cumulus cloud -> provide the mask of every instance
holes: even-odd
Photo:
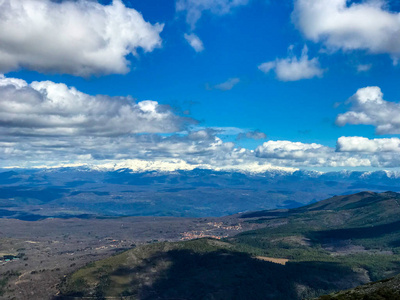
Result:
[[[113,136],[136,133],[163,133],[179,131],[185,128],[185,123],[194,121],[174,114],[168,106],[164,106],[155,101],[147,100],[136,103],[129,97],[92,96],[81,92],[73,87],[68,87],[64,84],[48,81],[27,83],[23,80],[12,78],[7,78],[1,74],[0,79],[0,133],[4,135],[18,135],[63,136],[74,135]]]
[[[237,147],[233,142],[225,142],[217,136],[215,130],[205,129],[182,134],[165,135],[155,134],[135,134],[120,136],[63,136],[55,138],[50,136],[44,138],[36,136],[0,136],[0,166],[18,166],[22,167],[67,165],[71,164],[80,165],[103,165],[123,167],[131,167],[137,170],[155,169],[168,170],[202,168],[217,170],[238,170],[254,172],[263,172],[270,169],[279,169],[294,170],[298,168],[319,168],[388,167],[400,167],[399,151],[391,151],[390,147],[384,145],[387,141],[375,142],[379,145],[374,151],[367,151],[371,146],[367,143],[362,147],[354,147],[356,137],[338,139],[337,149],[314,143],[310,144],[288,141],[267,141],[254,150]],[[392,141],[393,149],[397,141]]]
[[[336,154],[356,158],[354,157],[367,159],[370,163],[372,167],[383,168],[389,168],[400,167],[400,158],[399,154],[400,150],[400,139],[396,138],[383,138],[369,139],[364,137],[354,136],[352,137],[341,137],[337,140],[336,149]]]
[[[2,0],[0,4],[0,72],[6,72],[22,68],[49,73],[63,73],[84,76],[118,73],[127,73],[129,69],[129,62],[125,57],[130,54],[137,55],[137,49],[141,49],[146,52],[150,52],[161,45],[161,39],[159,35],[163,28],[161,24],[153,25],[145,21],[140,13],[133,9],[125,7],[121,0],[115,0],[109,5],[102,5],[94,1],[86,0],[55,2],[50,0]]]
[[[203,43],[199,37],[195,34],[194,33],[188,34],[187,35],[185,32],[184,37],[191,47],[197,52],[202,52],[204,49]]]
[[[88,137],[80,136],[64,136],[55,138],[49,137],[45,139],[38,137],[28,137],[23,139],[16,137],[0,137],[0,166],[15,165],[23,166],[67,164],[71,163],[80,164],[96,164],[108,162],[116,163],[127,160],[135,160],[146,161],[150,164],[157,161],[162,162],[176,161],[183,162],[187,165],[202,166],[215,169],[236,165],[238,169],[250,163],[263,165],[263,163],[256,162],[250,150],[237,148],[230,142],[224,142],[211,131],[207,130],[203,130],[184,134],[176,134],[168,136],[156,134],[137,134],[114,137],[92,136]]]
[[[182,12],[186,13],[186,22],[194,29],[197,22],[201,17],[204,12],[209,12],[213,14],[220,15],[224,15],[230,13],[233,8],[245,5],[247,4],[249,0],[177,0],[176,4],[176,8],[177,12]]]
[[[303,143],[299,142],[294,142],[288,141],[282,140],[284,141],[269,141],[264,143],[256,149],[257,156],[265,158],[292,159],[297,159],[301,160],[305,158],[317,157],[324,152],[331,152],[331,149],[322,145],[314,143],[308,144]]]
[[[283,168],[287,170],[303,168],[400,167],[400,139],[396,138],[371,140],[363,137],[342,137],[338,139],[336,149],[315,143],[305,143],[290,141],[267,141],[253,150],[239,147],[232,142],[223,141],[222,137],[226,135],[241,138],[264,139],[266,135],[259,131],[251,131],[247,132],[242,129],[225,127],[201,128],[187,125],[196,121],[175,114],[169,107],[150,100],[136,102],[128,97],[93,96],[83,93],[72,87],[48,81],[28,83],[20,79],[0,76],[0,167],[11,166],[66,165],[75,164],[113,165],[136,164],[139,169],[143,169],[156,167],[164,170],[200,168],[208,168],[216,170],[241,170],[261,172],[274,168]]]
[[[307,46],[304,46],[300,58],[298,58],[291,53],[288,58],[280,59],[276,59],[275,61],[265,62],[258,66],[258,69],[265,73],[267,73],[274,70],[278,79],[282,81],[295,81],[305,79],[310,79],[314,77],[322,77],[324,70],[320,66],[318,58],[308,59],[308,50]],[[290,46],[289,51],[291,52],[294,46]]]
[[[239,78],[229,78],[228,80],[219,84],[214,85],[206,84],[206,89],[210,90],[217,89],[222,91],[226,91],[230,90],[241,81],[240,80]]]
[[[376,86],[372,86],[359,89],[347,102],[350,106],[350,110],[343,114],[339,114],[336,120],[336,125],[343,126],[346,124],[355,124],[372,125],[376,127],[377,134],[400,134],[400,104],[398,103],[385,101],[383,98],[383,94],[380,88]]]
[[[337,142],[337,151],[344,152],[367,152],[371,153],[392,152],[400,152],[400,138],[388,138],[374,139],[370,139],[363,137],[353,136],[355,137],[340,137]]]
[[[254,131],[243,132],[238,134],[237,136],[237,140],[246,139],[253,139],[255,140],[266,139],[266,137],[267,137],[265,133],[258,130],[254,130]]]
[[[346,50],[366,50],[372,53],[388,53],[396,60],[400,55],[400,13],[389,11],[386,7],[386,2],[381,0],[370,0],[359,2],[354,2],[350,4],[348,0],[296,0],[292,17],[295,24],[305,37],[315,42],[322,42],[329,48],[333,50],[341,49]]]
[[[179,160],[191,165],[204,165],[218,167],[254,162],[251,150],[236,148],[233,142],[224,142],[216,135],[232,129],[227,128],[190,130],[189,124],[193,124],[197,121],[175,114],[169,107],[150,100],[136,102],[130,97],[112,97],[101,95],[93,96],[83,93],[72,87],[49,81],[28,83],[23,80],[15,78],[7,78],[3,74],[0,78],[0,166],[19,165],[23,166],[86,163],[102,161],[139,160],[151,162],[169,160]]]
[[[315,143],[306,143],[287,141],[268,141],[256,148],[255,153],[256,157],[264,159],[273,165],[292,167],[333,168],[348,168],[363,167],[386,168],[400,167],[400,159],[399,155],[400,149],[400,139],[396,138],[374,139],[370,139],[363,137],[340,137],[337,141],[336,149],[334,148]]]
[[[361,156],[363,155],[335,152],[335,148],[328,147],[320,144],[312,143],[306,143],[287,141],[269,141],[256,148],[255,153],[257,157],[267,159],[273,164],[278,164],[282,166],[303,167],[365,167],[369,167],[373,165],[371,157]]]

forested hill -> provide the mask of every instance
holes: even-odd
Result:
[[[399,275],[392,278],[386,279],[356,287],[356,288],[339,292],[334,294],[321,296],[318,300],[400,300],[400,275]]]

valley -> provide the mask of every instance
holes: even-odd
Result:
[[[309,299],[397,275],[400,271],[400,194],[386,191],[397,185],[399,180],[395,174],[380,173],[312,174],[307,172],[250,174],[215,172],[201,170],[163,174],[158,172],[134,173],[125,170],[102,172],[85,169],[58,169],[54,170],[19,170],[0,173],[3,180],[0,202],[0,299],[104,299],[260,299]],[[363,191],[363,186],[373,186],[375,191]]]
[[[69,246],[77,248],[85,240],[87,244],[81,254],[76,250],[71,261],[71,252],[64,258],[58,257],[54,261],[64,261],[63,273],[50,289],[55,299],[103,298],[148,299],[308,299],[400,274],[399,216],[400,208],[397,203],[400,199],[400,194],[392,192],[377,193],[373,192],[362,192],[356,194],[333,197],[317,203],[294,209],[284,209],[249,212],[221,218],[197,219],[165,218],[122,218],[106,220],[103,231],[101,225],[104,220],[57,220],[67,228],[72,222]],[[46,276],[46,272],[27,275],[13,267],[9,272],[20,272],[14,276],[8,275],[10,289],[3,295],[11,295],[23,286],[23,278]],[[86,238],[89,222],[104,233],[95,239]],[[216,237],[205,237],[185,240],[189,231],[208,233]],[[47,265],[47,276],[55,271]],[[165,228],[170,228],[171,232],[160,234]],[[36,282],[27,290],[35,291]],[[128,229],[120,229],[123,222]],[[53,244],[46,241],[42,247]]]
[[[207,236],[218,238],[234,235],[242,231],[261,227],[263,225],[243,223],[235,216],[222,218],[183,218],[161,217],[137,217],[90,219],[65,219],[49,218],[39,221],[24,221],[13,219],[0,219],[0,299],[49,299],[57,293],[57,286],[64,277],[89,263],[105,258],[137,246],[169,241],[178,241],[196,237],[196,235]],[[8,260],[2,258],[11,255],[18,259]]]

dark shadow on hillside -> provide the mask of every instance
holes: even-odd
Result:
[[[396,248],[400,247],[400,240],[397,240],[389,242],[389,245],[394,248]]]
[[[390,223],[376,226],[364,227],[353,228],[341,229],[328,230],[311,232],[307,236],[313,240],[319,241],[333,239],[341,240],[350,239],[360,239],[377,238],[382,236],[400,231],[400,221]]]
[[[289,216],[291,212],[287,211],[281,211],[273,210],[271,211],[267,210],[265,211],[260,211],[245,213],[240,216],[240,218],[244,218],[242,219],[249,218],[267,217],[274,218],[285,218]]]
[[[69,189],[53,187],[46,188],[36,187],[22,186],[12,187],[14,186],[9,187],[0,187],[0,199],[18,198],[29,199],[36,199],[43,203],[47,203],[60,198],[69,192]]]
[[[280,300],[301,299],[318,295],[335,290],[350,288],[362,283],[357,279],[357,275],[349,268],[333,263],[313,262],[289,263],[285,266],[256,259],[246,254],[223,250],[201,254],[197,252],[186,250],[174,250],[167,252],[162,252],[150,258],[142,265],[132,268],[122,267],[110,273],[99,274],[100,284],[97,288],[98,299],[102,299],[110,287],[109,277],[118,276],[127,276],[131,274],[140,274],[132,281],[119,296],[132,296],[136,299],[189,299],[193,300],[200,299],[236,299],[240,300],[253,299],[269,299]],[[163,270],[153,271],[161,264],[167,261],[171,262],[170,267]],[[145,278],[149,276],[153,276],[153,283],[149,285],[143,282],[152,282]],[[299,288],[297,284],[309,287],[302,290],[299,296]],[[85,294],[75,290],[75,294],[69,294],[69,296]],[[56,299],[72,299],[66,297]]]
[[[295,283],[328,291],[336,289],[341,284],[344,274],[355,274],[349,269],[336,264],[312,262],[302,263],[290,263],[285,266],[255,259],[246,254],[222,251],[200,254],[189,251],[176,250],[168,252],[168,257],[174,264],[148,289],[142,291],[143,299],[149,300],[154,299],[298,299],[309,296],[314,296],[313,291],[299,297]]]

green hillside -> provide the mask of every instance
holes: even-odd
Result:
[[[239,216],[240,222],[255,222],[264,224],[264,229],[248,231],[222,241],[204,239],[175,243],[162,243],[142,246],[88,266],[69,276],[61,286],[61,294],[65,297],[119,297],[124,296],[128,299],[301,299],[310,298],[392,276],[400,272],[400,195],[392,192],[380,193],[364,192],[355,195],[334,197],[311,205],[296,209],[247,213]],[[285,265],[269,262],[270,258],[282,258],[290,260]]]
[[[329,295],[322,296],[317,300],[400,300],[400,275],[392,278],[386,279],[379,281],[366,284],[349,290],[343,291]]]

